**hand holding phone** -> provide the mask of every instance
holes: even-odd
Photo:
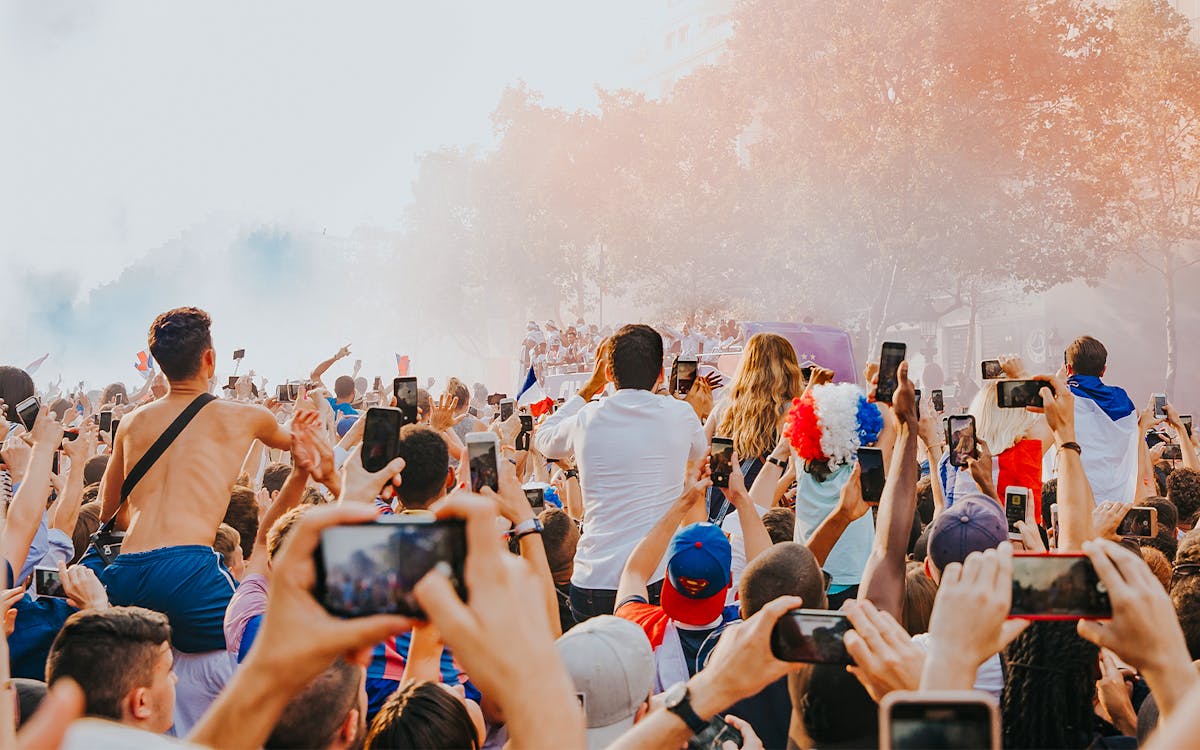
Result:
[[[857,454],[860,471],[861,490],[863,501],[869,505],[876,506],[880,503],[885,484],[884,462],[881,449],[870,447],[858,448]]]
[[[1154,417],[1159,420],[1164,419],[1167,417],[1166,411],[1167,397],[1165,393],[1155,393],[1153,396],[1153,403]]]
[[[899,342],[884,342],[882,346],[876,387],[874,393],[874,401],[891,404],[895,390],[899,387],[898,373],[899,365],[904,361],[906,354],[906,344]]]
[[[499,437],[493,432],[477,432],[467,434],[466,446],[468,453],[468,468],[471,491],[478,494],[484,486],[489,487],[495,492],[499,492],[499,476],[498,463],[500,452]]]
[[[880,706],[880,750],[926,750],[930,748],[963,748],[1001,750],[1001,724],[999,708],[994,698],[987,694],[972,690],[958,691],[894,691],[886,695]]]
[[[1001,408],[1024,408],[1029,407],[1044,408],[1041,392],[1042,387],[1048,387],[1053,391],[1054,385],[1046,381],[1036,380],[1003,380],[997,383],[997,405]]]
[[[949,461],[951,465],[960,468],[967,468],[969,459],[977,457],[976,428],[974,416],[970,415],[956,415],[948,418],[948,428],[947,443],[950,454]]]
[[[1005,373],[998,359],[989,359],[981,362],[981,375],[983,380],[999,379],[1004,377]]]
[[[1010,540],[1019,541],[1023,538],[1017,526],[1017,522],[1027,520],[1030,492],[1028,488],[1020,486],[1006,486],[1005,491],[1005,512],[1008,525],[1008,535]]]
[[[710,449],[710,476],[713,487],[722,488],[728,488],[732,471],[733,455],[733,442],[731,438],[719,437],[713,437]]]
[[[367,410],[363,431],[361,454],[361,462],[364,469],[372,474],[381,471],[398,455],[399,434],[403,418],[400,409],[387,407],[373,407]]]
[[[34,570],[34,592],[38,598],[44,597],[66,599],[67,595],[62,583],[61,577],[57,568],[37,567]]]
[[[698,370],[698,360],[691,357],[677,357],[673,364],[671,378],[672,387],[671,392],[676,395],[686,396],[690,391],[696,381]]]
[[[845,614],[825,610],[793,609],[782,615],[776,623],[771,633],[771,650],[776,659],[786,662],[795,662],[829,664],[854,664],[844,645],[845,633],[854,628]]]

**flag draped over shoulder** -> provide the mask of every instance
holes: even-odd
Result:
[[[1099,377],[1075,375],[1067,381],[1075,398],[1075,426],[1076,438],[1082,449],[1081,460],[1097,503],[1105,501],[1133,502],[1137,481],[1138,460],[1137,441],[1139,437],[1137,409],[1123,388],[1105,385]]]

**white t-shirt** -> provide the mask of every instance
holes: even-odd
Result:
[[[980,666],[975,679],[974,689],[990,693],[998,700],[1000,700],[1004,685],[1004,674],[999,654],[994,654]],[[928,654],[930,650],[930,633],[923,633],[912,636],[912,641],[919,646]]]
[[[689,462],[703,457],[707,446],[703,428],[692,407],[683,401],[641,390],[622,389],[596,402],[588,403],[576,394],[546,420],[533,437],[534,447],[547,458],[558,459],[574,454],[578,466],[583,508],[583,534],[577,547],[572,584],[580,588],[616,590],[629,554],[681,494]],[[664,561],[650,580],[655,581],[663,576]]]

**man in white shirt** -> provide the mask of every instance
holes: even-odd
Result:
[[[683,401],[653,394],[663,378],[663,338],[648,325],[624,325],[598,352],[594,373],[580,391],[549,417],[532,438],[535,448],[547,458],[556,459],[574,455],[578,467],[584,513],[582,536],[577,549],[571,583],[571,607],[578,623],[600,614],[613,614],[620,574],[631,551],[665,513],[682,491],[689,461],[702,459],[707,447],[702,425],[691,406]],[[664,572],[660,564],[648,590],[656,605]],[[617,391],[597,402],[588,403],[612,381]]]

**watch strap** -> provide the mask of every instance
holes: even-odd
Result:
[[[1065,442],[1059,445],[1058,448],[1060,450],[1072,450],[1081,456],[1081,446],[1076,442],[1071,441],[1069,442]]]
[[[786,470],[788,463],[788,459],[780,460],[773,456],[768,456],[767,461],[768,463],[773,464],[777,466],[782,470]]]
[[[510,533],[510,538],[518,540],[531,534],[541,534],[543,531],[543,526],[539,518],[535,517],[522,522],[515,526]]]
[[[689,728],[693,734],[697,734],[707,728],[708,722],[701,718],[694,710],[691,705],[690,696],[690,690],[685,688],[684,694],[680,700],[673,705],[668,705],[667,709],[681,719]]]

